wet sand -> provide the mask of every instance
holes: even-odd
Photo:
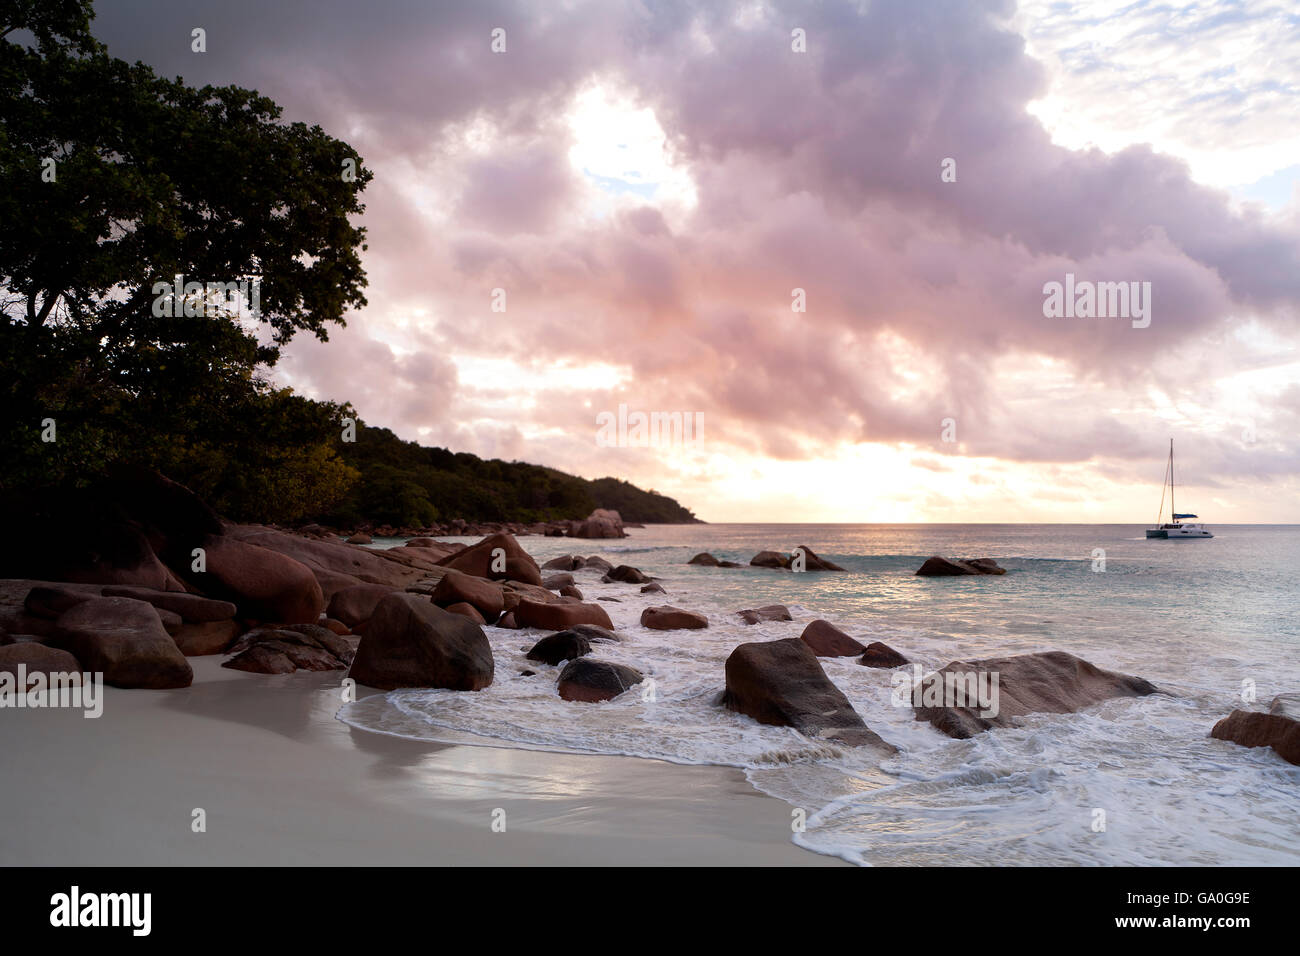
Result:
[[[414,741],[356,730],[336,720],[342,672],[253,675],[220,668],[220,657],[193,658],[194,686],[174,691],[105,689],[104,716],[91,720],[72,710],[0,710],[0,865],[846,865],[801,849],[791,842],[789,806],[755,791],[737,769],[692,767],[627,757],[580,756]],[[192,832],[195,809],[206,811],[206,832]]]

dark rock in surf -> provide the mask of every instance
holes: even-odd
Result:
[[[993,559],[985,558],[962,560],[932,556],[914,573],[918,576],[955,576],[985,574],[999,575],[1007,573]]]
[[[769,642],[741,644],[730,654],[725,665],[726,689],[722,697],[723,706],[747,715],[761,723],[793,727],[807,736],[846,746],[873,746],[892,753],[895,749],[867,727],[842,692],[830,681],[810,648],[800,639],[793,638]]]
[[[825,620],[815,620],[806,627],[799,639],[809,646],[816,656],[825,657],[858,656],[867,650],[861,643]]]
[[[1113,698],[1143,696],[1158,692],[1156,686],[1141,678],[1104,670],[1067,652],[1054,651],[1000,658],[954,662],[923,678],[919,691],[922,704],[913,703],[916,719],[930,721],[939,731],[960,740],[989,729],[1016,726],[1016,719],[1032,713],[1071,713]],[[986,711],[978,700],[982,690],[992,704]]]
[[[1292,764],[1300,765],[1300,694],[1280,695],[1274,699],[1267,713],[1252,711],[1236,710],[1216,723],[1210,734],[1213,738],[1232,742],[1249,748],[1270,747],[1283,759]]]
[[[605,661],[597,661],[582,657],[569,662],[560,673],[557,685],[558,696],[567,701],[598,702],[613,699],[644,680],[642,673],[633,668]]]

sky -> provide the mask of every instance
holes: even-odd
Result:
[[[1286,2],[1115,2],[896,0],[856,3],[706,2],[536,2],[99,0],[94,30],[114,54],[192,82],[250,86],[356,148],[375,178],[364,193],[369,304],[321,343],[300,337],[287,348],[273,378],[315,398],[351,401],[364,420],[425,444],[547,465],[590,478],[613,475],[672,496],[709,522],[1148,522],[1155,519],[1170,438],[1176,442],[1180,506],[1212,524],[1300,522],[1300,11]],[[1145,316],[1044,314],[1049,283],[1123,283],[1150,306]],[[636,428],[676,412],[686,428]],[[206,53],[192,51],[193,29],[206,31]]]

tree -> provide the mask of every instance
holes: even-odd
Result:
[[[259,402],[282,404],[262,378],[285,344],[300,330],[326,341],[330,324],[343,324],[347,310],[364,306],[364,231],[350,220],[365,209],[358,198],[371,177],[355,150],[315,126],[281,121],[281,108],[264,96],[235,86],[194,88],[113,57],[89,34],[89,0],[6,0],[0,8],[0,368],[7,460],[0,464],[0,482],[8,485],[57,484],[97,473],[114,461],[176,464],[177,447],[203,446],[239,430],[238,415],[254,415]],[[179,276],[193,285],[178,298],[162,288]],[[56,422],[57,443],[41,443],[42,421]],[[242,283],[243,293],[232,294],[225,283]]]

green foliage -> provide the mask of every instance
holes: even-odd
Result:
[[[360,256],[365,231],[349,221],[363,210],[358,196],[371,177],[352,148],[314,127],[281,121],[279,106],[255,92],[232,87],[192,87],[112,57],[89,35],[90,4],[84,0],[7,0],[0,8],[0,401],[5,410],[0,439],[8,453],[0,463],[0,488],[87,484],[116,463],[146,464],[188,481],[234,516],[287,519],[335,505],[357,476],[333,451],[339,409],[274,391],[259,377],[277,361],[280,347],[301,330],[325,341],[329,323],[342,323],[345,311],[365,304]],[[247,299],[206,304],[200,315],[159,309],[157,285],[178,276],[201,283],[260,280],[260,311],[253,314]],[[54,419],[58,441],[40,442],[41,422]],[[344,160],[355,163],[356,177],[344,178]]]
[[[386,428],[360,427],[355,443],[340,445],[344,461],[361,474],[353,490],[339,507],[318,517],[348,527],[364,520],[395,525],[420,526],[437,521],[420,517],[425,506],[448,518],[462,518],[468,521],[507,521],[530,522],[584,517],[597,507],[618,509],[626,522],[693,522],[695,516],[672,500],[610,477],[591,482],[550,468],[525,463],[481,459],[471,454],[426,447],[400,439]]]

